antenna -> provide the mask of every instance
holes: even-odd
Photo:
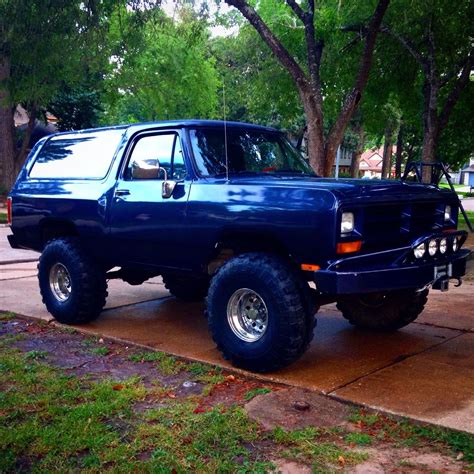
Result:
[[[223,110],[224,132],[224,146],[225,156],[226,176],[226,180],[229,181],[229,176],[228,155],[227,136],[226,115],[226,108],[225,87],[225,83],[223,80]]]

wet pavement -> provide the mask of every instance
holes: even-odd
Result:
[[[286,384],[315,390],[336,398],[429,422],[474,433],[474,281],[469,281],[459,288],[451,288],[448,293],[431,292],[426,310],[416,322],[391,335],[374,334],[356,330],[345,321],[333,304],[323,307],[318,314],[318,325],[309,351],[298,361],[288,368],[261,377]],[[106,309],[97,321],[81,327],[81,330],[143,345],[193,359],[228,367],[217,350],[208,332],[202,304],[183,303],[170,296],[157,277],[137,287],[115,280],[109,282],[109,296]],[[35,262],[0,265],[0,310],[9,310],[28,316],[51,320],[39,297]],[[28,258],[34,258],[38,254],[29,253]],[[5,256],[1,247],[0,261]],[[0,228],[0,242],[4,232]]]

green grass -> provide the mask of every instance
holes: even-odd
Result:
[[[312,462],[312,472],[332,472],[331,465],[354,465],[368,459],[368,454],[363,452],[345,448],[341,446],[331,439],[325,439],[331,432],[310,427],[301,430],[287,431],[281,428],[277,428],[271,433],[271,438],[275,443],[287,447],[283,452],[283,457],[297,461]]]
[[[138,379],[131,379],[118,385],[113,380],[91,381],[84,377],[68,376],[58,370],[9,350],[0,354],[0,385],[4,388],[0,393],[0,412],[2,416],[0,427],[0,473],[26,470],[40,472],[64,472],[84,470],[95,472],[265,472],[272,470],[272,465],[255,454],[247,447],[258,440],[259,432],[257,425],[249,420],[241,408],[235,407],[228,408],[216,407],[204,413],[195,414],[196,403],[192,399],[172,400],[164,407],[134,414],[133,404],[146,398],[147,391]]]
[[[367,413],[363,408],[352,413],[349,417],[349,421],[358,425],[362,431],[369,431],[370,435],[364,432],[358,433],[354,432],[349,434],[345,437],[346,442],[360,445],[372,443],[377,440],[390,440],[397,445],[411,447],[417,447],[429,445],[435,448],[439,451],[448,451],[451,455],[456,456],[460,453],[463,453],[464,459],[470,466],[471,470],[474,470],[474,436],[470,434],[443,428],[416,424],[406,419],[400,419],[375,413]]]
[[[183,362],[179,361],[174,357],[167,354],[159,351],[153,352],[142,352],[137,354],[133,354],[129,356],[129,360],[133,362],[156,362],[157,367],[159,368],[164,375],[174,375],[178,373],[182,370],[184,366]]]
[[[7,213],[3,211],[0,211],[0,224],[4,224],[7,223]]]
[[[15,318],[15,313],[11,312],[0,312],[0,321],[7,321],[11,320]]]
[[[428,426],[416,425],[405,420],[399,423],[400,435],[408,441],[404,444],[410,445],[417,444],[428,439],[432,444],[445,445],[455,454],[460,452],[464,454],[464,460],[471,465],[471,468],[474,469],[474,436],[470,434],[436,427]]]
[[[266,387],[263,387],[254,389],[248,391],[244,398],[245,398],[246,401],[250,401],[252,399],[256,396],[262,394],[270,393],[271,391],[271,389]]]
[[[468,191],[462,191],[458,190],[460,189],[468,187],[465,185],[461,185],[455,184],[453,185],[456,193],[464,197],[474,197],[474,194],[473,194]],[[441,183],[440,182],[439,187],[445,189],[450,189],[450,187],[448,184],[444,183]]]
[[[101,356],[105,356],[109,354],[110,352],[110,350],[106,347],[98,347],[90,349],[90,352],[95,355]]]
[[[459,212],[458,219],[458,229],[461,230],[468,230],[468,227],[464,217],[461,212]],[[466,211],[466,215],[467,214],[472,226],[474,227],[474,211]]]
[[[27,352],[25,355],[25,359],[28,360],[35,360],[44,359],[47,357],[48,353],[46,351],[42,351],[32,350],[34,351]]]
[[[363,411],[359,410],[355,410],[348,418],[349,421],[353,423],[358,423],[363,424],[368,426],[372,426],[381,421],[381,419],[379,415],[375,413],[373,414],[368,414]]]
[[[353,444],[363,446],[371,445],[373,441],[373,438],[369,435],[365,433],[361,433],[353,432],[354,433],[350,433],[345,437],[345,441],[350,444]]]
[[[193,375],[199,377],[199,376],[203,376],[207,374],[213,370],[214,369],[210,366],[205,364],[194,362],[196,363],[191,363],[187,365],[187,370]]]
[[[131,363],[140,364],[144,361],[154,363],[164,373],[183,372],[182,376],[207,384],[202,396],[169,395],[174,388],[156,380],[146,387],[138,376],[127,380],[99,379],[74,375],[48,365],[47,353],[40,350],[21,352],[11,347],[24,334],[0,336],[0,472],[61,472],[84,471],[90,473],[115,472],[155,472],[159,473],[212,472],[261,473],[276,470],[271,460],[290,459],[312,466],[313,472],[332,472],[344,470],[367,459],[369,455],[362,450],[365,445],[377,450],[378,443],[426,448],[456,455],[461,452],[468,463],[474,464],[473,437],[466,434],[412,423],[360,409],[353,411],[348,420],[358,426],[356,432],[339,427],[328,429],[313,427],[290,431],[280,428],[266,433],[236,404],[230,406],[212,405],[212,398],[204,399],[214,385],[228,380],[220,369],[204,364],[183,362],[161,352],[145,351],[129,356]],[[106,347],[95,346],[97,339],[88,338],[83,351],[104,355]],[[269,391],[268,387],[259,387],[248,391],[242,398],[247,400]]]

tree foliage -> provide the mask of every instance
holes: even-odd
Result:
[[[168,17],[160,10],[153,10],[138,31],[132,27],[137,23],[136,12],[118,11],[114,20],[114,29],[112,33],[115,37],[117,50],[121,49],[122,55],[113,56],[114,68],[107,78],[110,102],[103,120],[109,122],[127,122],[165,120],[185,117],[205,118],[214,117],[217,103],[217,91],[219,84],[219,77],[215,67],[215,61],[207,52],[208,33],[205,22],[196,17],[191,9],[185,7],[179,11],[180,17],[178,21]],[[125,48],[120,44],[125,37],[128,41]]]
[[[25,155],[34,119],[47,110],[58,117],[60,130],[84,128],[104,124],[183,118],[223,118],[225,93],[227,119],[255,122],[286,129],[296,138],[307,128],[314,141],[309,153],[323,164],[327,175],[338,144],[342,143],[360,156],[364,142],[380,145],[385,139],[387,151],[396,142],[399,159],[438,159],[457,166],[465,162],[474,151],[474,117],[471,110],[474,97],[472,34],[473,3],[469,0],[391,1],[374,32],[374,11],[386,0],[302,1],[291,0],[227,1],[243,11],[244,17],[233,9],[214,18],[215,6],[212,2],[180,0],[172,3],[172,12],[165,10],[160,0],[0,0],[0,175],[4,187],[10,187]],[[23,145],[17,150],[13,133],[13,110],[18,103],[27,109],[31,119],[23,134]],[[232,36],[212,36],[212,21],[236,27]]]
[[[65,86],[72,88],[82,83],[84,76],[95,70],[102,71],[107,61],[107,52],[103,46],[103,37],[107,27],[108,14],[116,3],[111,0],[99,2],[92,0],[87,1],[53,0],[46,2],[38,0],[0,0],[0,114],[0,144],[2,172],[1,177],[4,186],[9,189],[26,155],[30,135],[36,118]],[[30,122],[24,137],[22,146],[17,151],[14,140],[9,139],[13,134],[13,114],[15,105],[21,103],[29,113]]]

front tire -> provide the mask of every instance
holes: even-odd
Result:
[[[107,285],[105,273],[96,262],[91,259],[81,248],[76,238],[58,238],[47,243],[41,255],[38,266],[38,279],[43,302],[48,310],[57,321],[64,324],[84,324],[97,318],[104,307],[107,295]]]
[[[340,298],[337,303],[337,307],[349,322],[359,328],[380,331],[395,331],[413,322],[422,312],[427,301],[428,289],[423,290],[403,290],[384,293],[372,293],[364,295],[350,295]]]
[[[283,261],[274,256],[258,253],[251,253],[238,256],[226,262],[212,279],[208,296],[208,321],[211,334],[223,356],[236,366],[256,372],[268,372],[285,366],[293,362],[303,354],[312,338],[314,324],[310,323],[313,317],[306,305],[297,277]]]

